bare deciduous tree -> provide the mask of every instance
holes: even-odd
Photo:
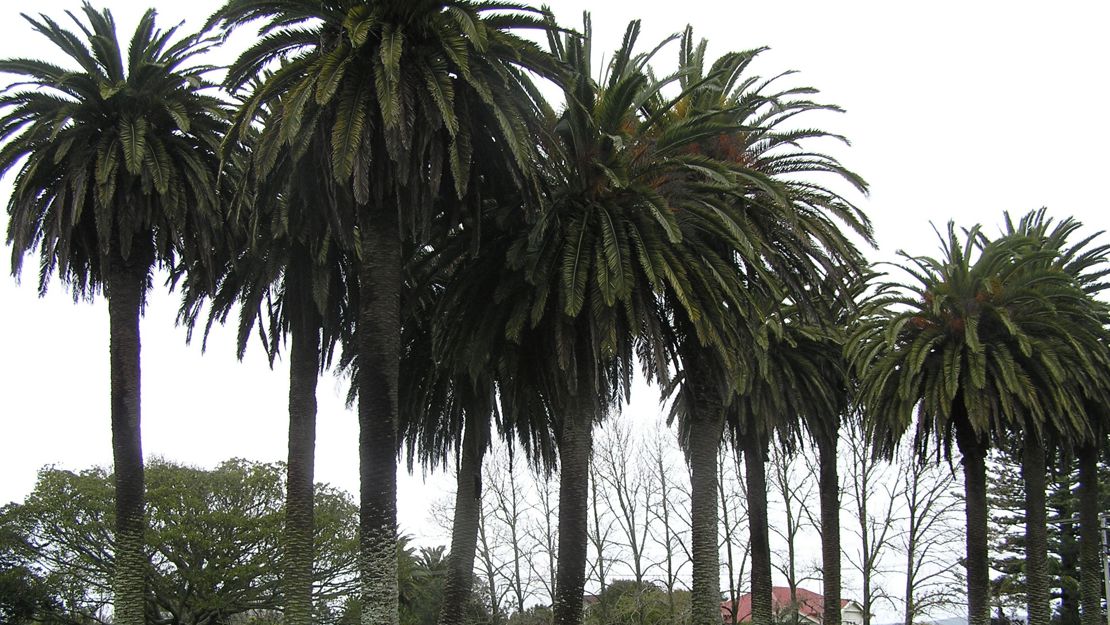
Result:
[[[964,604],[960,562],[963,546],[963,534],[959,522],[963,517],[961,500],[956,491],[959,486],[952,468],[944,464],[922,462],[907,446],[899,456],[899,502],[904,516],[903,529],[897,540],[904,557],[905,584],[903,598],[904,605],[903,616],[904,625],[913,625],[941,610],[953,608]]]
[[[771,523],[770,531],[779,538],[785,550],[778,550],[778,556],[773,563],[774,568],[785,578],[789,590],[792,604],[797,604],[797,591],[800,585],[807,581],[814,580],[819,567],[813,562],[800,562],[799,545],[803,533],[814,528],[805,510],[816,501],[816,484],[811,473],[798,466],[795,456],[773,444],[771,452],[771,471],[769,487],[782,515],[782,523]]]
[[[895,517],[900,485],[887,478],[891,464],[874,457],[862,426],[858,421],[852,420],[842,429],[845,437],[844,446],[848,451],[843,474],[846,480],[846,496],[842,502],[853,521],[847,524],[848,532],[855,540],[844,541],[845,557],[850,566],[860,577],[860,600],[864,614],[864,625],[869,625],[875,607],[880,601],[895,605],[894,599],[882,584],[883,557],[896,539],[898,521]]]

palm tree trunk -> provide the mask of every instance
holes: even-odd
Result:
[[[356,329],[358,354],[358,399],[360,486],[360,569],[363,623],[377,625],[398,624],[398,602],[396,504],[398,401],[398,383],[400,352],[400,292],[402,280],[401,246],[398,219],[395,208],[364,209],[360,225],[362,260],[359,270],[359,310]]]
[[[696,414],[691,422],[688,443],[691,484],[691,557],[692,561],[691,610],[691,625],[719,625],[721,621],[720,577],[718,499],[718,453],[722,437],[723,415],[719,403],[705,400],[700,392],[695,408]]]
[[[457,478],[457,488],[450,550],[440,612],[438,618],[439,625],[463,625],[466,614],[466,607],[470,600],[479,522],[481,513],[482,464],[485,447],[479,439],[469,418],[462,443],[461,455]]]
[[[1051,618],[1050,595],[1050,581],[1048,567],[1046,488],[1046,463],[1045,450],[1038,437],[1031,431],[1024,436],[1022,470],[1025,487],[1025,546],[1028,625],[1048,625]]]
[[[823,594],[823,625],[841,625],[841,565],[840,558],[841,550],[839,517],[840,513],[839,488],[839,479],[837,469],[837,433],[835,429],[829,436],[819,442],[819,489],[822,550]]]
[[[593,398],[584,396],[589,385],[579,384],[579,397],[572,399],[572,407],[566,415],[559,440],[560,484],[559,500],[558,561],[555,596],[553,604],[554,625],[580,625],[582,618],[587,549],[589,481],[589,465],[592,447],[592,433],[595,409]]]
[[[765,469],[765,446],[758,436],[751,434],[743,438],[743,450],[746,477],[752,569],[751,574],[751,621],[752,625],[771,625],[773,615],[771,557],[769,542],[767,493],[767,485]]]
[[[284,575],[283,580],[285,599],[284,621],[290,625],[309,625],[313,623],[312,600],[314,549],[314,458],[316,431],[317,403],[316,392],[319,373],[319,324],[310,312],[308,318],[290,326],[289,418],[286,503],[286,521],[284,531]]]
[[[1080,446],[1076,451],[1079,473],[1079,579],[1081,619],[1082,625],[1102,625],[1101,603],[1103,580],[1100,543],[1098,463],[1100,450],[1097,443],[1090,443]]]
[[[141,438],[140,386],[141,376],[139,323],[146,278],[145,273],[114,266],[107,277],[110,333],[110,392],[113,459],[115,486],[115,553],[113,622],[119,625],[143,625],[145,621],[145,587],[147,559],[145,553],[144,471]]]
[[[955,415],[956,439],[962,458],[965,486],[966,542],[966,560],[969,625],[990,625],[990,595],[987,529],[988,506],[986,491],[986,469],[985,465],[986,447],[980,436],[974,433],[965,415]],[[957,399],[956,406],[957,411],[962,400]]]

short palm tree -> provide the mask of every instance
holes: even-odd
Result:
[[[762,571],[759,587],[766,587],[771,581],[767,522],[768,518],[764,458],[773,434],[778,433],[786,454],[810,441],[817,452],[822,552],[823,623],[840,623],[841,566],[839,479],[837,467],[837,453],[841,422],[848,414],[852,386],[844,353],[844,343],[863,281],[857,281],[849,287],[825,285],[811,291],[811,306],[824,310],[824,315],[810,316],[797,306],[783,305],[779,316],[772,319],[758,344],[766,346],[756,355],[758,365],[746,389],[739,393],[727,410],[731,441],[744,454],[748,477],[748,510],[753,553]],[[756,601],[753,589],[753,605],[765,610],[765,596]],[[772,431],[764,429],[768,424],[774,426]]]
[[[464,624],[472,598],[473,574],[481,512],[482,466],[485,454],[499,434],[512,445],[514,436],[519,436],[527,459],[549,471],[552,462],[553,446],[546,410],[540,416],[516,421],[510,417],[522,417],[528,413],[519,409],[501,410],[500,403],[512,406],[513,387],[525,383],[524,367],[504,363],[504,352],[516,348],[500,336],[474,335],[474,329],[490,327],[480,320],[488,313],[484,300],[477,306],[473,294],[494,292],[505,265],[505,246],[518,231],[504,226],[502,219],[525,222],[512,197],[510,181],[500,180],[505,172],[490,171],[482,177],[483,194],[490,206],[483,211],[483,222],[479,228],[457,228],[434,238],[434,243],[411,253],[406,272],[408,276],[404,302],[400,399],[401,435],[411,466],[418,459],[426,468],[446,467],[454,460],[457,487],[452,525],[452,537],[438,619],[440,625]],[[531,394],[531,386],[516,393]],[[531,431],[536,425],[544,431]]]
[[[339,339],[350,334],[352,290],[350,264],[333,232],[338,222],[335,197],[343,194],[312,170],[299,166],[292,150],[277,148],[258,144],[259,137],[253,134],[245,144],[225,148],[223,175],[234,189],[232,211],[238,218],[231,248],[210,282],[185,276],[181,317],[191,331],[203,313],[205,303],[211,303],[204,329],[205,341],[214,322],[224,322],[234,307],[239,309],[237,355],[242,358],[256,325],[272,367],[283,343],[289,347],[289,422],[286,493],[286,519],[282,547],[284,619],[294,625],[313,623],[312,592],[314,549],[314,462],[317,405],[316,389],[320,371],[330,363]],[[318,130],[310,139],[308,150],[325,151],[327,137]],[[278,123],[284,110],[279,101],[263,123]]]
[[[213,19],[229,27],[261,22],[260,40],[230,68],[226,86],[236,91],[267,68],[278,67],[249,93],[235,123],[235,132],[248,134],[258,110],[280,98],[284,101],[283,123],[265,127],[262,134],[296,149],[319,128],[328,136],[328,148],[320,156],[328,161],[331,182],[351,195],[345,218],[359,294],[350,349],[359,355],[357,386],[360,433],[360,535],[364,617],[378,623],[396,623],[396,464],[401,321],[402,241],[423,242],[434,214],[447,210],[463,211],[480,207],[480,199],[468,191],[474,179],[470,163],[479,152],[517,174],[519,185],[528,186],[534,104],[525,68],[551,74],[549,59],[537,46],[513,34],[514,29],[546,26],[529,8],[511,4],[471,2],[467,0],[352,0],[339,2],[230,0]]]
[[[836,444],[840,423],[847,410],[849,385],[843,354],[843,327],[832,324],[833,314],[820,321],[807,318],[798,307],[785,305],[779,314],[770,316],[757,344],[761,346],[754,356],[757,364],[746,387],[739,392],[725,410],[731,443],[744,455],[752,561],[752,622],[770,618],[771,569],[765,465],[769,448],[777,434],[784,453],[792,453],[808,434],[818,452],[824,602],[837,607],[831,622],[839,622],[840,590],[839,485],[836,467]],[[837,306],[833,301],[828,301],[830,310]]]
[[[1023,434],[1023,456],[1022,471],[1026,495],[1026,563],[1027,609],[1030,625],[1048,624],[1051,616],[1045,493],[1047,443],[1056,446],[1074,446],[1081,468],[1080,494],[1081,498],[1080,533],[1089,540],[1084,546],[1097,557],[1097,512],[1097,464],[1105,430],[1104,398],[1107,345],[1105,332],[1108,308],[1093,298],[1107,287],[1107,256],[1110,246],[1093,244],[1097,234],[1070,241],[1083,225],[1072,217],[1054,221],[1043,208],[1027,214],[1015,222],[1007,214],[1005,236],[1027,239],[1030,252],[1053,254],[1043,260],[1073,278],[1086,297],[1070,310],[1074,358],[1070,359],[1069,379],[1079,384],[1077,391],[1083,398],[1085,413],[1049,414],[1043,424],[1031,424]],[[1086,577],[1081,577],[1081,602],[1085,601],[1086,611],[1099,619],[1098,560],[1087,553]],[[1086,500],[1088,493],[1096,493],[1093,507]]]
[[[171,267],[180,261],[202,269],[214,247],[221,218],[217,179],[217,149],[226,125],[222,102],[203,93],[207,68],[193,62],[213,42],[199,35],[175,37],[177,28],[158,30],[153,10],[143,15],[130,42],[126,61],[110,13],[84,5],[79,15],[68,14],[79,32],[70,31],[47,16],[24,19],[73,63],[69,68],[36,59],[0,60],[0,70],[23,81],[0,96],[0,172],[18,171],[9,205],[8,243],[13,246],[13,273],[19,273],[25,253],[38,249],[40,293],[56,273],[76,298],[91,298],[100,290],[108,298],[111,345],[111,414],[116,501],[114,621],[126,625],[144,623],[144,488],[140,425],[140,355],[139,320],[155,267]]]
[[[958,447],[964,469],[967,525],[968,621],[974,625],[989,623],[989,575],[987,552],[986,452],[1009,430],[1040,437],[1048,421],[1081,414],[1082,398],[1071,383],[1069,366],[1086,358],[1075,348],[1090,341],[1084,293],[1075,280],[1055,263],[1056,251],[1034,248],[1026,236],[1008,236],[989,241],[976,226],[960,234],[950,222],[938,258],[904,256],[912,285],[885,283],[875,311],[865,317],[850,340],[849,351],[860,382],[860,401],[867,414],[869,433],[882,453],[891,453],[899,437],[916,422],[916,446],[923,457],[935,445],[937,453],[950,457],[953,442]]]

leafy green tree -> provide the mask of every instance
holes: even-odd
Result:
[[[665,591],[647,581],[638,583],[633,580],[615,580],[608,584],[598,597],[598,602],[588,609],[584,621],[585,625],[671,625],[668,609],[668,599]]]
[[[109,11],[96,11],[86,2],[79,15],[68,13],[79,32],[68,30],[47,16],[23,17],[72,63],[68,67],[30,58],[0,60],[0,72],[18,77],[19,85],[0,96],[0,172],[19,170],[8,207],[10,221],[6,241],[13,246],[13,273],[18,275],[25,254],[37,249],[40,260],[39,288],[42,293],[55,273],[79,300],[102,291],[109,301],[112,437],[116,484],[117,540],[114,618],[121,625],[134,625],[143,622],[143,470],[140,423],[140,362],[139,321],[154,267],[171,267],[180,259],[202,267],[212,248],[220,220],[216,149],[226,125],[221,101],[204,94],[206,67],[193,63],[214,42],[199,35],[177,36],[176,28],[158,30],[153,10],[144,13],[128,46],[126,61]]]
[[[1095,343],[1082,290],[1073,278],[1053,264],[1054,251],[1030,251],[1027,238],[1006,236],[989,242],[976,226],[959,234],[951,222],[942,240],[939,258],[905,256],[911,284],[884,283],[878,307],[862,321],[850,342],[854,365],[861,380],[861,401],[870,418],[868,428],[879,449],[891,454],[898,439],[916,423],[916,442],[923,457],[934,451],[950,458],[953,442],[959,449],[964,470],[967,524],[967,566],[969,623],[985,625],[990,619],[985,457],[1005,430],[1020,431],[1031,423],[1043,424],[1054,415],[1081,415],[1082,403],[1068,377],[1077,374],[1063,363],[1081,363],[1090,356],[1073,347]]]
[[[234,616],[284,609],[279,570],[273,566],[273,555],[278,552],[283,524],[284,466],[231,460],[210,471],[156,461],[147,464],[149,525],[144,552],[146,586],[145,617],[148,622],[182,625],[222,622]],[[51,614],[66,622],[80,622],[79,617],[103,620],[103,608],[108,604],[114,542],[111,475],[101,468],[74,473],[47,467],[41,471],[35,488],[23,503],[13,507],[4,519],[3,529],[27,543],[19,564],[38,572],[60,604]],[[319,484],[315,547],[318,555],[313,573],[314,591],[320,610],[315,619],[325,623],[341,598],[354,591],[356,578],[356,509],[346,493]]]
[[[17,506],[10,505],[0,508],[0,622],[16,625],[27,625],[38,622],[49,623],[58,610],[59,601],[40,570],[27,560],[32,548],[15,528],[11,518]]]
[[[313,170],[330,172],[331,184],[351,194],[341,222],[349,237],[359,295],[351,348],[360,360],[357,380],[360,433],[360,482],[362,591],[367,620],[396,624],[396,454],[401,322],[402,242],[411,239],[422,245],[430,219],[439,212],[480,207],[480,200],[467,192],[475,178],[470,165],[477,157],[515,171],[522,187],[529,178],[534,103],[524,68],[551,74],[548,60],[535,45],[512,34],[513,29],[542,26],[527,7],[455,0],[316,2],[311,0],[277,1],[231,0],[213,18],[230,28],[260,22],[260,40],[231,67],[225,86],[236,92],[268,67],[279,66],[251,90],[236,119],[236,133],[249,133],[258,109],[280,102],[282,123],[264,126],[262,140],[297,148],[318,130],[327,136],[327,148],[304,163]]]

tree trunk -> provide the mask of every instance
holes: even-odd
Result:
[[[1079,472],[1079,574],[1081,621],[1082,625],[1102,625],[1101,604],[1103,577],[1100,540],[1098,464],[1100,450],[1097,443],[1090,443],[1080,446],[1076,452]]]
[[[839,480],[837,469],[837,434],[835,428],[831,435],[819,443],[819,487],[822,551],[823,603],[822,625],[841,625],[841,549],[839,515],[840,515]]]
[[[738,598],[738,591],[736,582],[735,557],[733,546],[731,521],[729,512],[730,506],[729,498],[724,485],[725,477],[724,464],[720,454],[718,454],[718,479],[719,485],[721,521],[725,531],[726,562],[725,566],[729,581],[727,589],[729,605],[728,611],[730,622],[735,622],[735,615]]]
[[[589,467],[592,445],[592,433],[594,417],[594,400],[588,394],[586,385],[578,384],[579,395],[571,400],[572,407],[565,416],[559,441],[560,485],[559,502],[558,553],[555,596],[553,604],[554,625],[581,625],[583,613],[583,599],[587,553],[589,482]]]
[[[396,504],[398,401],[398,383],[400,352],[400,294],[402,279],[401,246],[396,208],[361,210],[365,218],[360,222],[362,262],[359,271],[359,311],[356,330],[358,355],[358,402],[360,481],[360,571],[362,600],[362,623],[369,625],[398,624],[398,604]]]
[[[1041,442],[1034,432],[1027,432],[1024,437],[1022,471],[1025,488],[1025,545],[1028,625],[1048,625],[1051,618],[1050,593],[1050,580],[1048,566],[1046,488],[1046,465],[1045,450]]]
[[[955,415],[957,443],[961,452],[965,483],[966,543],[966,561],[968,604],[968,625],[990,625],[990,593],[987,530],[988,507],[986,492],[986,471],[985,467],[986,445],[980,436],[974,433],[965,416]],[[963,400],[957,399],[957,404]]]
[[[144,473],[141,438],[140,383],[141,378],[139,322],[146,279],[145,273],[114,266],[108,276],[107,293],[109,308],[110,340],[110,392],[113,459],[115,486],[115,553],[113,622],[119,625],[143,625],[145,621],[145,588],[147,559],[145,546]]]
[[[748,513],[752,567],[751,576],[751,602],[752,610],[750,618],[752,625],[771,625],[773,619],[771,556],[769,542],[767,493],[767,484],[765,470],[765,446],[757,436],[750,434],[743,439],[743,451],[747,484]]]
[[[284,622],[294,625],[309,625],[313,624],[312,599],[314,551],[314,458],[316,431],[317,403],[316,392],[319,373],[319,325],[316,314],[304,310],[306,318],[292,323],[290,328],[289,419],[286,506],[286,521],[284,531],[284,571],[283,582],[285,598]]]
[[[718,403],[703,399],[703,394],[696,398],[695,413],[690,426],[688,447],[691,481],[691,562],[691,625],[719,625],[721,618],[718,499],[718,453],[722,437],[723,415]]]
[[[439,625],[463,625],[466,615],[466,608],[470,601],[479,521],[481,512],[482,464],[485,449],[469,418],[462,445],[461,455],[457,478],[457,488],[450,550],[440,612],[438,620]]]

